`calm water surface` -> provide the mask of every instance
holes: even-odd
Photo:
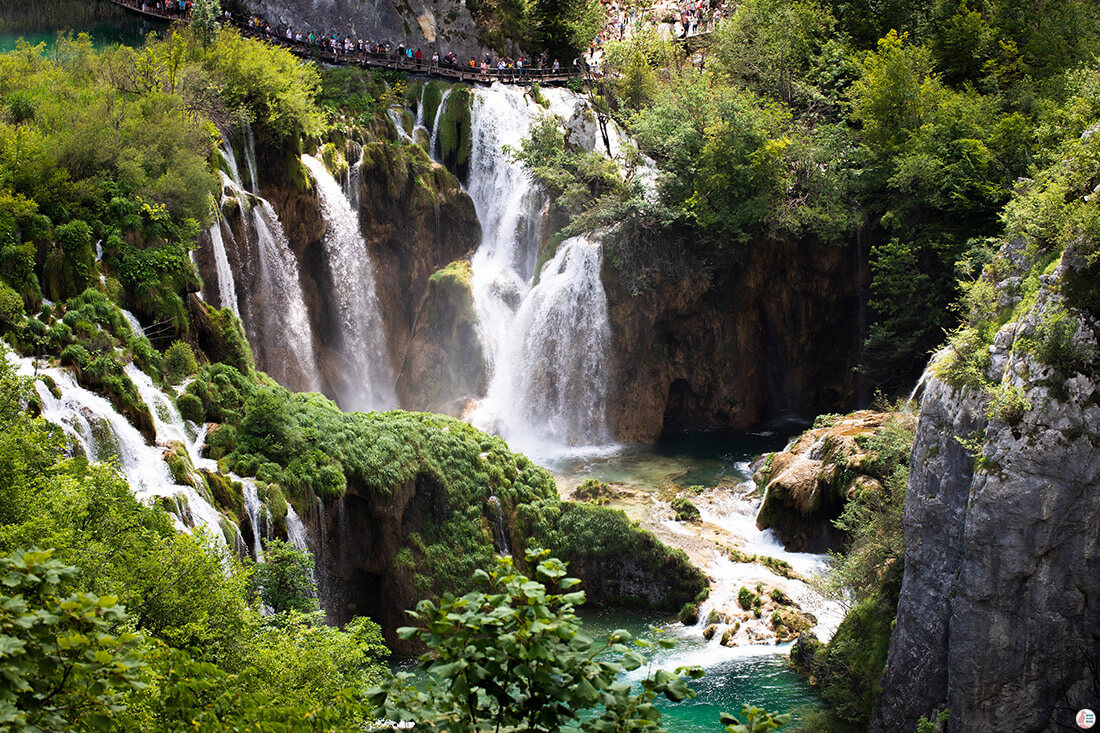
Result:
[[[41,42],[51,46],[60,31],[85,32],[91,35],[96,46],[102,47],[118,44],[141,46],[150,32],[164,32],[168,24],[148,20],[124,10],[104,0],[0,0],[0,53],[12,50],[21,37],[34,46]]]

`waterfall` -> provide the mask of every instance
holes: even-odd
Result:
[[[223,153],[229,172],[223,174],[224,200],[234,198],[241,210],[244,254],[238,257],[244,271],[242,280],[247,296],[242,301],[243,310],[240,314],[258,365],[283,385],[302,390],[318,390],[320,386],[310,324],[299,279],[297,259],[290,247],[280,220],[269,202],[243,185],[235,155],[230,144],[224,143]],[[245,159],[254,182],[257,175],[254,146],[250,129],[246,128]],[[255,234],[255,243],[249,240],[249,233]]]
[[[494,86],[491,90],[475,92],[472,111],[473,133],[468,189],[482,225],[483,239],[472,259],[472,292],[479,319],[479,329],[490,370],[488,393],[470,418],[476,426],[501,434],[519,449],[534,453],[606,443],[611,438],[606,419],[610,340],[607,299],[599,276],[602,260],[600,244],[580,236],[563,242],[543,269],[538,285],[532,285],[540,240],[542,214],[547,202],[518,163],[507,157],[503,147],[518,148],[539,108],[528,103],[523,90]]]
[[[257,563],[264,562],[264,553],[261,538],[261,512],[263,512],[263,519],[265,526],[269,524],[267,508],[260,502],[256,485],[252,479],[242,479],[242,494],[245,508],[248,513],[252,530],[254,554],[254,558]]]
[[[358,213],[360,209],[360,190],[361,170],[365,152],[363,146],[352,140],[349,144],[350,150],[354,151],[355,162],[350,163],[344,187],[344,192],[349,201],[352,211]]]
[[[428,150],[430,157],[437,161],[439,157],[437,150],[439,123],[445,110],[448,98],[451,92],[451,88],[449,86],[443,93],[434,118],[430,135]],[[423,108],[423,100],[420,107]]]
[[[286,523],[288,541],[299,550],[304,551],[308,550],[306,529],[302,520],[295,510],[288,501]]]
[[[42,406],[42,417],[62,428],[89,460],[104,462],[114,461],[126,477],[131,490],[138,499],[151,504],[160,496],[176,501],[184,516],[176,516],[177,528],[202,527],[221,544],[226,543],[221,530],[222,515],[192,487],[175,484],[160,447],[148,445],[140,432],[103,397],[80,386],[68,371],[57,368],[39,368],[37,373],[51,377],[61,395],[57,398],[41,380],[34,381]],[[165,419],[158,408],[151,405],[159,441],[177,440],[175,417],[170,415]],[[29,375],[35,373],[31,359],[18,359],[18,366],[20,374]],[[138,389],[146,390],[143,383]]]
[[[608,442],[610,436],[606,424],[607,363],[611,337],[606,296],[599,278],[602,256],[600,245],[579,236],[562,242],[553,258],[543,267],[540,282],[526,293],[496,351],[488,392],[473,418],[506,436],[536,434],[559,445],[594,445]],[[500,302],[486,301],[496,308]]]
[[[235,315],[240,316],[238,304],[234,277],[228,258],[222,231],[222,222],[220,218],[210,227],[209,234],[216,271],[218,290],[218,297],[217,306],[221,308],[230,308]],[[204,285],[202,297],[209,302],[210,298]]]
[[[397,403],[393,387],[394,378],[386,347],[383,319],[375,292],[375,275],[360,228],[359,219],[340,186],[320,160],[305,154],[302,160],[315,181],[326,226],[323,247],[325,262],[332,276],[334,296],[337,302],[343,366],[338,370],[339,380],[336,391],[341,408],[349,410],[386,409],[394,407]]]

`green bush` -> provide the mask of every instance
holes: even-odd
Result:
[[[61,354],[60,358],[62,365],[83,368],[90,362],[91,358],[89,353],[85,347],[79,344],[72,344],[64,349]]]
[[[194,352],[189,344],[177,340],[165,351],[162,366],[166,378],[173,384],[178,383],[188,376],[196,374],[198,367]]]
[[[742,609],[749,610],[753,607],[754,603],[757,599],[757,597],[751,590],[743,586],[738,590],[738,602]]]
[[[0,329],[8,330],[22,323],[26,316],[22,297],[12,288],[6,284],[0,282]]]
[[[450,730],[470,731],[496,728],[556,731],[574,725],[585,731],[653,729],[659,722],[660,712],[653,703],[659,693],[674,702],[694,697],[687,680],[703,676],[700,668],[679,669],[675,674],[659,670],[643,680],[640,694],[618,680],[621,673],[641,668],[646,661],[625,630],[611,632],[606,645],[618,658],[596,660],[599,648],[582,627],[573,607],[584,602],[584,592],[567,592],[581,581],[566,577],[565,563],[547,557],[544,551],[528,549],[525,560],[534,568],[533,579],[516,572],[511,557],[497,558],[495,569],[474,571],[473,578],[482,588],[457,598],[447,593],[439,602],[421,601],[410,615],[415,626],[398,629],[402,639],[422,641],[430,650],[420,658],[430,683],[423,692],[412,686],[407,672],[371,694],[372,701],[392,720],[444,720],[458,722]]]
[[[680,496],[673,499],[671,503],[671,507],[675,513],[675,517],[677,521],[698,521],[701,515],[697,507],[689,500],[685,497]]]
[[[204,412],[201,400],[190,392],[185,392],[177,397],[176,404],[183,418],[192,422],[201,424],[204,420]]]

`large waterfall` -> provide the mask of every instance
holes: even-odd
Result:
[[[245,153],[253,188],[252,192],[244,187],[233,149],[227,144],[223,150],[229,172],[223,175],[225,198],[235,200],[241,211],[241,236],[244,242],[234,242],[244,252],[239,254],[246,297],[241,298],[240,314],[258,365],[282,384],[301,390],[318,390],[320,386],[313,346],[312,330],[303,298],[297,263],[277,214],[269,202],[257,194],[255,181],[258,175],[251,133],[245,137]]]
[[[326,226],[323,242],[323,255],[333,282],[333,293],[339,317],[340,350],[337,355],[341,362],[335,372],[339,381],[335,386],[337,401],[345,410],[387,409],[396,406],[396,398],[393,388],[393,374],[386,347],[383,321],[375,289],[375,274],[360,228],[358,213],[354,211],[340,184],[335,180],[321,161],[306,154],[302,159],[314,180]]]
[[[472,288],[483,344],[491,372],[488,391],[471,418],[476,426],[501,434],[519,449],[538,454],[561,448],[603,444],[610,440],[606,411],[610,339],[607,301],[600,278],[601,250],[598,243],[579,237],[564,241],[542,269],[537,285],[535,267],[543,232],[540,221],[547,202],[518,163],[509,157],[503,147],[518,148],[539,109],[520,89],[498,86],[475,93],[472,112],[472,142],[468,188],[482,225],[483,239],[472,260]]]

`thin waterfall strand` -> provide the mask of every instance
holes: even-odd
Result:
[[[320,160],[308,155],[301,158],[314,180],[320,200],[326,228],[323,244],[326,263],[331,273],[340,321],[342,367],[339,371],[341,382],[337,389],[337,400],[345,410],[392,409],[397,403],[393,387],[393,374],[386,347],[383,321],[375,289],[375,275],[361,231],[357,214],[352,208],[341,187]]]

